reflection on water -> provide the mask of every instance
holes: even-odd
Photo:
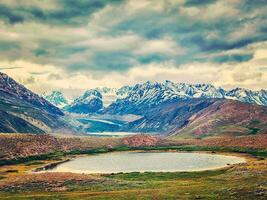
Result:
[[[91,173],[107,173],[130,172],[142,172],[146,171],[161,172],[186,171],[196,171],[220,168],[232,164],[240,163],[245,162],[245,159],[240,157],[211,154],[203,153],[192,153],[170,152],[117,152],[115,153],[109,153],[94,155],[83,157],[79,157],[67,162],[63,163],[48,171],[59,172]]]

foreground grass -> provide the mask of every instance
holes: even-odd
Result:
[[[266,159],[267,153],[266,149],[257,150],[257,149],[234,147],[210,147],[186,145],[188,146],[169,146],[147,147],[133,148],[122,146],[118,146],[111,149],[105,148],[97,148],[83,151],[79,150],[64,152],[55,152],[51,154],[28,158],[25,163],[19,159],[12,162],[19,163],[19,167],[24,166],[28,168],[36,165],[40,165],[47,160],[58,160],[65,156],[71,155],[105,153],[115,151],[142,150],[181,151],[200,151],[223,152],[246,153],[256,157],[249,159],[247,163],[236,165],[232,167],[216,170],[196,172],[149,172],[141,173],[137,172],[102,175],[94,175],[97,180],[83,181],[72,181],[68,180],[61,182],[59,187],[55,182],[52,188],[44,187],[42,181],[37,182],[35,181],[31,182],[27,181],[18,186],[14,186],[0,192],[0,199],[79,199],[144,199],[238,199],[267,199],[267,163]],[[15,174],[10,172],[9,174]]]
[[[9,193],[0,193],[0,199],[124,199],[122,200],[131,199],[266,199],[266,176],[257,169],[258,173],[248,170],[242,169],[242,173],[240,175],[240,169],[229,169],[212,171],[181,173],[134,173],[106,175],[103,177],[113,180],[127,181],[122,185],[112,182],[109,184],[102,184],[100,183],[92,185],[88,184],[83,185],[79,184],[73,184],[67,191],[57,192],[45,192],[36,191]]]

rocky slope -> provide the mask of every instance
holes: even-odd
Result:
[[[183,137],[196,137],[222,135],[249,135],[262,134],[267,132],[267,107],[258,105],[239,102],[237,101],[221,99],[197,99],[187,99],[168,102],[162,104],[149,109],[147,112],[138,112],[144,116],[126,125],[121,129],[125,131],[140,132],[161,133],[169,135],[175,135]]]
[[[34,106],[46,111],[52,114],[59,115],[63,115],[62,111],[56,107],[54,106],[43,98],[34,93],[26,88],[22,85],[18,83],[7,75],[3,73],[0,72],[0,91],[1,97],[12,100],[16,100],[17,99]]]
[[[0,132],[4,132],[8,133],[13,132],[33,133],[37,133],[52,132],[50,131],[61,129],[61,130],[70,128],[60,118],[64,115],[61,110],[50,103],[43,98],[32,92],[5,74],[0,73],[0,111],[1,115],[0,122]]]
[[[149,135],[139,134],[140,135],[135,135],[126,137],[122,139],[122,143],[127,146],[131,147],[154,146],[155,146],[161,142],[160,138]]]
[[[217,135],[232,135],[236,136],[245,135],[250,135],[263,134],[267,133],[267,107],[234,101],[228,100],[224,100],[215,102],[211,105],[190,117],[187,124],[174,132],[174,135],[185,137],[198,137],[210,135],[214,136]]]
[[[168,133],[183,127],[188,123],[188,119],[193,115],[208,107],[218,100],[212,99],[192,99],[188,100],[184,99],[185,100],[179,100],[166,102],[149,109],[144,107],[143,112],[141,109],[138,113],[142,115],[142,118],[132,122],[123,127],[126,130],[137,132],[163,133],[167,134]]]

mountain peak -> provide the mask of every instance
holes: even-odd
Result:
[[[89,96],[94,96],[100,98],[102,98],[102,96],[100,92],[96,89],[92,89],[85,91],[85,93],[83,95],[84,98],[91,97]]]
[[[8,77],[8,75],[2,72],[0,72],[0,77]]]
[[[62,108],[67,105],[68,105],[69,102],[65,97],[61,91],[56,91],[58,90],[54,91],[53,91],[49,94],[44,94],[43,97],[51,103],[56,106],[60,108]]]
[[[74,100],[70,105],[65,108],[67,111],[77,113],[81,113],[85,114],[97,112],[99,110],[103,108],[102,96],[100,92],[98,90],[94,89],[90,89],[90,90],[85,91],[85,93],[80,97]]]
[[[20,100],[26,102],[46,111],[52,114],[60,115],[64,115],[63,114],[59,109],[43,98],[34,93],[22,85],[18,83],[13,79],[6,74],[0,72],[0,88],[1,96],[6,96],[7,98]]]

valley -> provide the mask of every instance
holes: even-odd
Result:
[[[1,132],[36,133],[45,133],[79,135],[87,135],[91,133],[114,132],[125,132],[167,135],[177,135],[182,138],[193,138],[222,135],[231,135],[236,136],[262,134],[267,131],[267,108],[265,104],[266,95],[264,90],[258,91],[251,91],[244,89],[238,89],[231,91],[227,91],[208,84],[197,84],[193,85],[180,83],[175,83],[168,81],[161,83],[146,82],[132,86],[125,86],[118,89],[104,88],[98,88],[85,91],[83,95],[72,101],[66,99],[61,92],[55,91],[50,95],[45,95],[45,99],[26,88],[5,74],[0,73],[0,111],[5,117],[1,118],[0,129]]]
[[[267,0],[0,0],[0,200],[267,200]]]
[[[175,84],[169,81],[162,83],[155,83],[147,82],[133,86],[126,86],[119,89],[101,88],[87,90],[83,95],[72,101],[65,98],[61,92],[54,92],[50,95],[42,97],[29,90],[5,74],[0,74],[0,110],[1,114],[0,125],[0,180],[0,199],[84,199],[177,199],[177,195],[183,199],[252,199],[265,199],[267,194],[266,186],[267,162],[267,108],[265,104],[265,91],[252,91],[237,89],[230,92],[210,85]],[[68,167],[58,171],[42,171],[55,167],[66,166],[73,161],[82,159],[82,163],[76,163],[72,168],[83,167],[82,171],[72,170]],[[92,166],[91,162],[100,164],[93,174],[86,166]],[[241,160],[237,162],[229,160],[222,162],[223,158],[235,158]],[[175,154],[182,156],[182,158],[170,157],[171,161],[166,158]],[[201,154],[206,156],[207,160],[200,161]],[[162,161],[158,169],[156,160]],[[203,167],[196,165],[203,163],[208,165]],[[131,160],[131,155],[136,155],[135,160]],[[123,155],[114,158],[110,155]],[[93,161],[89,160],[93,158],[99,158]],[[105,168],[99,171],[103,164]],[[114,166],[115,169],[105,169]],[[159,158],[152,157],[160,154]],[[117,158],[118,162],[112,164]],[[218,157],[222,158],[216,161]]]

